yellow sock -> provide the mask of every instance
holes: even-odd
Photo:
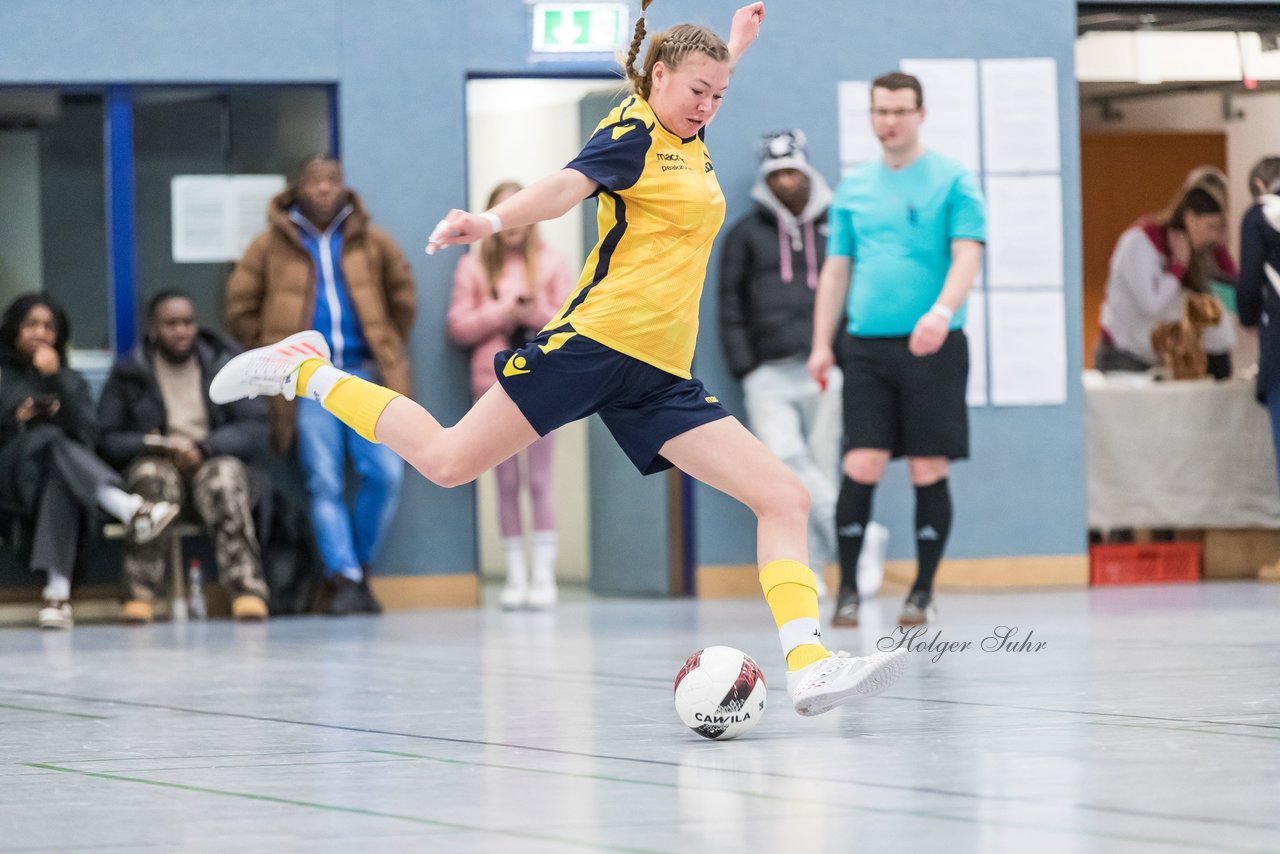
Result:
[[[769,563],[760,571],[760,581],[780,634],[789,670],[799,670],[814,662],[832,656],[820,640],[819,609],[815,575],[808,567],[796,561],[778,560]],[[801,638],[813,637],[813,642],[795,642]]]
[[[331,363],[325,360],[318,358],[313,358],[305,360],[298,369],[298,375],[296,385],[296,393],[298,397],[306,397],[306,384],[318,369]]]
[[[323,407],[369,441],[376,442],[375,429],[379,418],[390,402],[403,395],[379,385],[347,374],[336,381],[321,401]],[[328,362],[320,359],[309,359],[300,366],[297,381],[297,396],[306,396],[308,383],[318,370],[328,367],[332,369]]]

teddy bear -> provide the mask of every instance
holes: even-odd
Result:
[[[1217,325],[1222,319],[1223,309],[1219,301],[1210,293],[1184,293],[1182,319],[1162,324],[1154,328],[1151,335],[1152,345],[1162,368],[1162,373],[1166,379],[1179,380],[1204,378],[1208,373],[1208,358],[1203,343],[1203,329]]]

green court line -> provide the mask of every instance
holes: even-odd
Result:
[[[77,700],[136,708],[156,709],[216,717],[304,726],[337,731],[386,736],[476,747],[496,747],[605,761],[633,763],[662,767],[676,767],[680,764],[669,760],[612,755],[520,744],[398,731],[210,710],[119,699],[92,697],[27,689],[9,689],[10,693]],[[811,775],[800,776],[777,771],[754,772],[772,779],[794,780],[801,779],[822,783],[859,786],[897,792],[901,791],[971,799],[984,802],[1061,806],[1058,802],[1023,796],[1007,796],[923,787],[915,785]],[[1222,820],[1200,816],[1189,817],[1085,803],[1071,802],[1069,807],[1111,815],[1135,815],[1144,819],[1193,822],[1199,824],[1274,830],[1275,825]],[[1217,722],[1182,720],[1178,722],[1217,724]],[[697,770],[720,770],[703,766],[692,766]],[[881,695],[881,699],[895,699],[890,695]]]
[[[182,791],[242,799],[263,803],[269,803],[401,821],[445,829],[491,834],[525,840],[545,841],[626,854],[666,854],[655,850],[615,846],[528,831],[506,830],[424,818],[415,816],[340,805],[327,804],[280,797],[161,781],[137,777],[75,769],[41,763],[22,763],[31,768],[113,781],[129,782]]]
[[[1244,854],[1274,854],[1270,849],[1230,848],[1214,843],[1197,843],[1189,840],[1145,836],[1080,828],[1055,828],[1041,823],[977,819],[968,816],[922,810],[910,810],[826,801],[812,798],[790,797],[739,789],[684,786],[676,783],[644,780],[591,773],[550,770],[498,763],[463,760],[405,752],[373,749],[367,752],[438,762],[444,764],[518,771],[547,775],[662,788],[674,790],[693,789],[724,794],[732,794],[776,802],[829,806],[876,814],[947,821],[980,827],[993,825],[1007,828],[1069,834],[1126,842],[1167,845],[1195,850],[1228,851]]]
[[[81,713],[70,712],[5,703],[0,703],[0,708],[48,714],[94,720],[110,720],[112,716],[103,716]]]
[[[361,764],[385,764],[408,761],[403,758],[375,760],[377,759],[339,760],[323,762],[288,762],[239,764],[235,763],[151,767],[131,769],[106,769],[100,773],[149,773],[163,771],[243,769],[256,768],[297,768],[330,765]]]
[[[1276,742],[1280,740],[1280,736],[1273,736],[1250,733],[1232,732],[1211,729],[1206,726],[1160,726],[1152,724],[1126,723],[1107,721],[1091,722],[1098,726],[1147,729],[1168,732],[1173,731],[1188,732],[1200,734],[1250,738]]]
[[[339,749],[337,750],[233,753],[151,757],[143,756],[61,760],[48,760],[51,764],[68,765],[109,762],[160,761],[206,759],[253,758],[273,756],[313,755],[335,754],[355,752],[350,749]]]

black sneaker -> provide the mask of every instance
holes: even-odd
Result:
[[[381,605],[374,595],[369,584],[368,567],[362,567],[363,572],[362,579],[359,585],[362,597],[363,612],[376,615],[382,613],[383,609]]]
[[[330,593],[326,610],[328,614],[342,616],[361,613],[365,613],[365,603],[360,584],[341,574],[329,577],[327,584]]]
[[[925,625],[932,619],[936,617],[936,608],[933,604],[931,591],[920,590],[920,591],[913,590],[905,602],[898,621],[901,626],[912,626]]]
[[[832,621],[832,627],[855,628],[859,625],[859,618],[858,613],[860,605],[860,597],[857,591],[841,588],[838,594],[835,614]]]

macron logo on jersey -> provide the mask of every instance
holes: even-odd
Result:
[[[626,134],[636,129],[636,125],[632,124],[627,125],[620,125],[613,128],[611,135],[612,139],[616,141]]]

